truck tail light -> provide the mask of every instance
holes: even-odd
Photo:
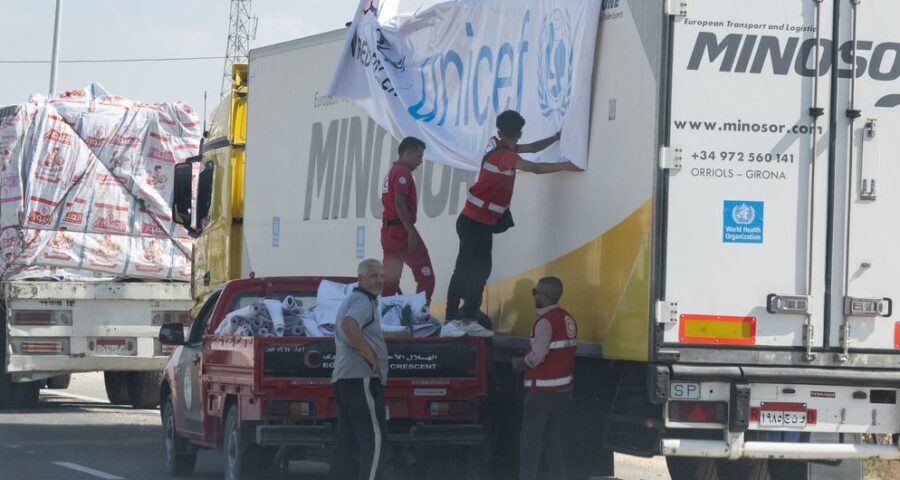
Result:
[[[727,402],[681,401],[673,401],[669,403],[669,419],[674,422],[691,423],[725,423],[727,419]]]
[[[189,326],[192,320],[191,317],[190,312],[184,311],[153,311],[151,314],[151,326],[160,326],[171,323],[181,323],[182,325]]]
[[[178,347],[174,345],[164,345],[160,343],[158,339],[155,339],[155,356],[170,356]]]
[[[13,311],[11,317],[11,324],[19,326],[67,326],[72,325],[72,311]]]
[[[271,401],[266,404],[266,416],[270,418],[306,417],[312,416],[314,412],[314,408],[312,402],[302,401]]]
[[[11,340],[14,354],[23,355],[67,355],[69,352],[69,343],[67,338],[31,338],[13,337]]]
[[[473,403],[468,401],[437,401],[428,403],[429,416],[436,418],[469,418],[475,416],[475,409]]]

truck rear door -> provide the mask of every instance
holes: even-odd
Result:
[[[897,81],[900,77],[900,37],[895,23],[900,13],[900,2],[888,0],[869,0],[860,2],[840,1],[839,23],[841,37],[838,41],[840,60],[835,158],[834,210],[832,240],[835,246],[831,261],[833,273],[831,310],[828,342],[840,361],[849,363],[872,362],[861,358],[859,353],[895,353],[900,346],[900,324],[894,314],[893,304],[900,299],[900,253],[898,249],[896,212],[900,211],[900,160],[900,92]]]
[[[662,344],[679,350],[683,360],[713,359],[718,362],[771,363],[774,357],[758,355],[759,350],[786,352],[790,355],[806,355],[823,346],[825,265],[828,218],[831,2],[768,0],[753,1],[694,0],[671,16],[669,145],[661,153],[662,182],[667,209],[663,300],[656,306]]]

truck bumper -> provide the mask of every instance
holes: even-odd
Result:
[[[724,440],[662,439],[662,453],[667,456],[678,456],[735,459],[770,459],[813,460],[855,459],[869,459],[896,460],[900,459],[900,448],[893,445],[822,443],[791,443],[752,441],[745,442],[741,439],[736,438],[732,441]]]
[[[480,425],[418,425],[413,427],[407,432],[389,432],[388,441],[395,445],[481,445],[485,443],[487,436],[484,427]],[[256,442],[263,446],[319,446],[332,443],[334,439],[334,428],[330,423],[324,425],[298,426],[261,425],[256,427]]]

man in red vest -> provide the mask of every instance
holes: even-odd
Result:
[[[540,152],[560,140],[561,133],[530,144],[518,145],[526,121],[518,112],[510,110],[500,114],[496,121],[498,136],[491,140],[489,151],[483,160],[478,179],[469,190],[466,203],[456,223],[456,230],[460,240],[459,251],[449,286],[445,320],[464,319],[474,319],[480,310],[483,292],[492,269],[492,241],[502,217],[508,213],[513,193],[517,171],[545,174],[563,171],[577,171],[582,170],[570,162],[558,163],[535,163],[522,159],[518,154]],[[462,312],[460,308],[460,300],[464,302]],[[506,218],[511,224],[511,217]]]
[[[513,358],[512,363],[514,372],[525,372],[524,381],[527,392],[525,399],[520,441],[519,480],[536,480],[542,458],[546,460],[549,478],[567,478],[564,452],[561,441],[561,426],[563,413],[572,396],[576,348],[577,325],[573,317],[558,305],[563,291],[562,281],[555,277],[546,277],[541,279],[532,291],[537,313],[528,350],[525,357]]]
[[[422,164],[426,144],[416,137],[406,137],[399,145],[399,158],[391,167],[384,181],[382,192],[383,216],[383,226],[381,232],[385,277],[382,295],[389,296],[400,294],[400,281],[404,263],[410,267],[417,284],[417,292],[424,292],[429,305],[435,286],[435,278],[429,253],[415,226],[417,213],[417,193],[412,172]]]

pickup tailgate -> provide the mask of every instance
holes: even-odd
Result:
[[[486,364],[484,340],[479,338],[404,338],[388,338],[390,371],[385,395],[391,416],[395,418],[423,418],[428,416],[428,400],[436,398],[449,399],[464,397],[473,400],[481,400],[486,394]],[[332,338],[257,338],[255,357],[262,373],[258,380],[257,391],[263,396],[295,398],[302,397],[316,402],[316,418],[332,418],[336,413],[330,382],[334,362],[335,346]]]

